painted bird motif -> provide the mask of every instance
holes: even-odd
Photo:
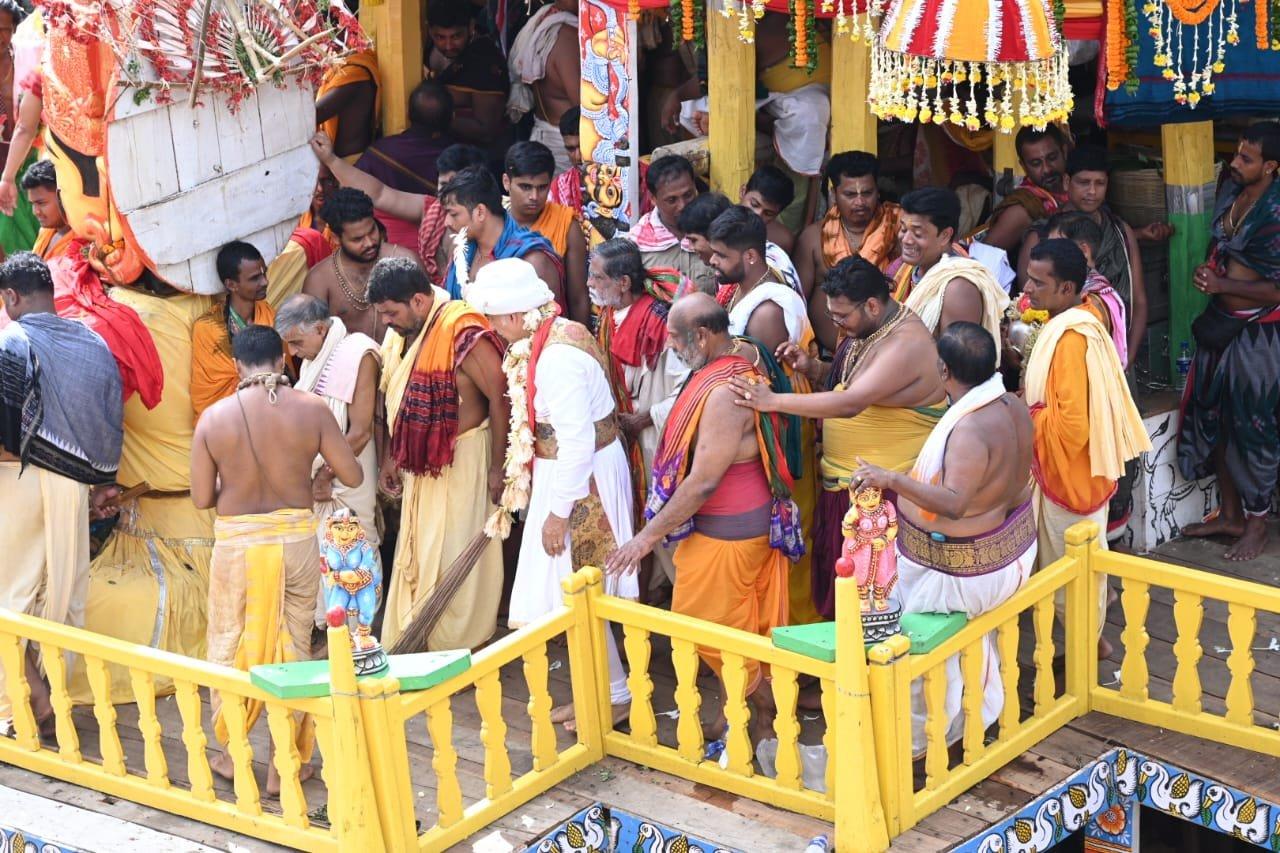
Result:
[[[1215,803],[1214,822],[1219,830],[1225,833],[1255,844],[1262,844],[1267,842],[1269,835],[1270,808],[1265,805],[1260,806],[1253,797],[1247,797],[1242,801],[1237,803],[1230,791],[1220,785],[1210,785],[1206,790],[1204,796],[1206,803]]]

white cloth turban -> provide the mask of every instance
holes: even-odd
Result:
[[[554,300],[554,295],[529,262],[519,258],[507,258],[493,261],[480,268],[465,295],[465,300],[482,313],[493,316],[528,312]]]

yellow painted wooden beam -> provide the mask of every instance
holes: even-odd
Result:
[[[711,181],[712,188],[736,200],[741,186],[745,184],[754,168],[755,134],[755,55],[753,46],[743,43],[738,36],[736,19],[723,17],[719,9],[707,4],[708,93],[710,117],[710,136],[709,141]]]
[[[831,93],[831,151],[835,153],[857,150],[877,154],[877,121],[868,106],[867,95],[869,88],[870,52],[868,43],[864,40],[855,41],[845,35],[834,35],[833,40],[833,67]]]
[[[993,164],[997,179],[1004,174],[1005,169],[1011,169],[1013,175],[1017,177],[1023,174],[1016,149],[1015,143],[1016,133],[1004,133],[997,131],[994,136]]]
[[[422,34],[425,23],[418,3],[413,0],[386,0],[375,5],[362,4],[359,21],[373,43],[377,55],[381,85],[381,110],[382,130],[384,134],[398,133],[407,126],[407,105],[409,93],[422,79]]]
[[[1166,124],[1161,127],[1161,136],[1165,181],[1170,186],[1198,187],[1214,181],[1214,142],[1212,121]]]

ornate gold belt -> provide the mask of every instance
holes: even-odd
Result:
[[[919,565],[954,576],[978,576],[997,571],[1015,561],[1036,541],[1037,533],[1034,515],[1029,501],[1012,512],[996,530],[978,536],[946,537],[919,528],[903,516],[899,516],[898,546],[902,554]]]
[[[536,422],[534,426],[534,453],[537,458],[546,459],[556,459],[558,455],[558,443],[554,428],[549,422]],[[595,450],[598,451],[606,447],[621,436],[616,415],[612,413],[594,423],[595,435]]]

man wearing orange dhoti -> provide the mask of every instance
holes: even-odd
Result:
[[[312,506],[311,472],[314,459],[320,455],[344,485],[359,487],[364,475],[326,403],[314,395],[289,388],[285,378],[283,342],[273,328],[251,325],[235,335],[233,352],[238,381],[231,397],[213,403],[199,418],[192,441],[190,484],[192,501],[198,509],[217,508],[209,581],[207,655],[209,662],[246,671],[254,666],[310,659],[319,557]],[[244,739],[262,712],[264,703],[249,700],[244,707],[243,732],[237,720],[224,717],[220,693],[212,690],[210,697],[214,735],[224,749],[209,765],[219,775],[232,779],[235,767],[225,748],[232,737]],[[292,719],[294,746],[301,762],[300,779],[308,779],[314,739],[313,720],[303,714]],[[281,785],[275,762],[268,763],[267,793],[278,794]]]
[[[47,262],[64,255],[74,254],[86,246],[69,227],[58,197],[57,176],[51,160],[38,160],[27,169],[21,180],[21,187],[25,192],[40,229],[32,248],[32,252]]]
[[[693,373],[673,406],[656,453],[645,527],[606,561],[605,571],[611,578],[637,571],[640,561],[662,541],[679,542],[674,555],[676,570],[672,611],[763,636],[788,621],[787,565],[804,553],[798,509],[791,497],[792,481],[779,440],[780,418],[771,414],[757,414],[737,405],[730,381],[738,377],[760,388],[769,381],[747,358],[754,357],[754,348],[730,337],[728,313],[707,294],[692,293],[675,302],[667,319],[671,346]],[[745,694],[757,708],[751,719],[755,738],[770,736],[774,708],[763,667],[756,661],[743,661]],[[700,656],[720,677],[723,662],[717,650],[698,648]],[[710,738],[722,735],[724,727],[723,708],[719,720],[705,732]]]
[[[190,393],[195,422],[214,403],[235,393],[239,379],[232,353],[232,344],[235,336],[250,325],[272,326],[275,313],[266,299],[268,281],[266,266],[260,252],[251,244],[241,241],[233,241],[220,248],[216,261],[218,274],[226,290],[226,296],[213,304],[192,326],[192,351]]]
[[[825,299],[819,286],[832,268],[843,259],[857,255],[865,259],[883,271],[898,254],[898,234],[901,211],[897,204],[881,201],[877,184],[880,167],[876,156],[859,150],[835,154],[827,165],[825,175],[833,203],[823,219],[806,227],[798,238],[795,255],[796,266],[810,305],[810,317],[820,343],[829,351],[835,351],[837,334],[825,312]]]
[[[591,320],[591,305],[587,289],[587,250],[585,237],[579,224],[577,212],[569,206],[549,201],[548,196],[556,165],[551,150],[540,142],[517,142],[507,151],[504,165],[503,186],[509,201],[508,211],[518,224],[545,236],[565,263],[564,282],[569,319],[586,324]]]
[[[1152,448],[1134,404],[1110,333],[1094,313],[1081,307],[1081,293],[1088,276],[1088,267],[1081,249],[1071,240],[1059,238],[1044,241],[1031,250],[1025,289],[1033,309],[1049,311],[1050,317],[1037,337],[1024,369],[1025,398],[1031,410],[1035,433],[1033,474],[1036,482],[1034,498],[1038,528],[1037,568],[1047,567],[1065,554],[1064,533],[1075,522],[1092,520],[1105,532],[1108,504],[1127,461]],[[1106,577],[1099,576],[1097,597],[1100,630],[1106,605]],[[1109,644],[1100,639],[1100,653],[1109,652]],[[1060,617],[1063,613],[1061,593],[1057,602]],[[1100,537],[1101,547],[1107,548],[1105,537]]]

